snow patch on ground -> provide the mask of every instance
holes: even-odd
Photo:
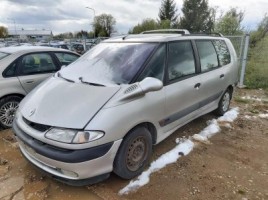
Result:
[[[240,98],[248,100],[258,101],[261,102],[262,100],[263,99],[253,96],[254,97],[248,96],[244,96]]]
[[[185,156],[189,154],[193,150],[194,146],[194,142],[190,139],[182,138],[177,138],[176,140],[177,146],[168,152],[159,157],[158,159],[152,162],[148,170],[144,171],[137,179],[131,180],[129,184],[119,191],[119,195],[124,195],[136,190],[141,187],[149,183],[151,174],[163,168],[167,165],[176,162],[181,156]],[[234,108],[229,111],[225,113],[222,117],[208,121],[208,126],[199,133],[192,136],[194,140],[207,143],[208,139],[220,131],[220,127],[219,123],[224,122],[233,122],[237,118],[239,109],[238,108]],[[232,127],[229,123],[223,123],[223,127],[224,126]]]
[[[259,114],[259,117],[262,118],[268,119],[268,113],[264,114]]]

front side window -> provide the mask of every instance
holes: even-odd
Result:
[[[40,53],[36,54],[29,54],[23,57],[21,63],[20,71],[21,75],[29,75],[41,73],[49,73],[57,71],[57,68],[53,61],[51,56],[47,53]]]
[[[59,53],[55,53],[56,57],[58,58],[61,63],[61,65],[68,65],[74,61],[79,58],[79,56],[74,54],[67,53],[57,52]]]
[[[220,66],[223,66],[228,64],[232,61],[231,60],[230,54],[228,48],[226,44],[223,40],[214,40],[213,43],[215,47],[219,60]]]
[[[6,69],[3,73],[3,77],[12,77],[16,76],[16,73],[17,61],[14,62],[7,67]]]
[[[151,77],[156,78],[162,81],[163,81],[164,70],[165,64],[166,50],[166,46],[164,45],[162,45],[154,54],[143,72],[141,74],[138,79],[138,81],[142,81],[143,79],[147,77]]]
[[[169,44],[168,61],[168,77],[170,81],[189,75],[195,74],[196,70],[195,69],[195,63],[191,41],[181,41],[177,42],[174,42]]]
[[[76,61],[60,71],[60,75],[64,78],[77,82],[81,82],[82,79],[84,83],[85,82],[96,83],[104,85],[127,84],[131,82],[131,81],[140,69],[151,54],[158,44],[154,43],[100,43],[90,50]]]
[[[196,41],[196,43],[200,59],[201,65],[201,72],[204,72],[209,71],[213,69],[218,67],[218,59],[214,46],[211,41]]]

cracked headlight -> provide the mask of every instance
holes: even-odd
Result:
[[[103,137],[104,133],[100,131],[81,131],[69,129],[51,128],[45,135],[46,138],[49,139],[64,143],[71,143],[80,144],[90,142],[98,139],[102,137]]]

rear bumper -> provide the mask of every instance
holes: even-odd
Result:
[[[20,129],[19,125],[16,120],[14,120],[13,129],[21,151],[24,156],[28,160],[33,164],[44,171],[50,174],[54,178],[62,182],[73,185],[78,185],[91,184],[102,180],[109,177],[109,173],[113,171],[113,162],[117,151],[120,145],[122,140],[118,140],[111,143],[106,144],[95,147],[85,149],[81,149],[71,150],[58,148],[47,144],[45,144],[34,138],[30,136],[21,129]]]

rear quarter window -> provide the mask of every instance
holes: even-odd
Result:
[[[227,46],[225,42],[226,41],[220,40],[214,40],[213,43],[215,47],[218,57],[220,65],[221,66],[222,66],[229,64],[231,62],[231,58],[228,47]]]

